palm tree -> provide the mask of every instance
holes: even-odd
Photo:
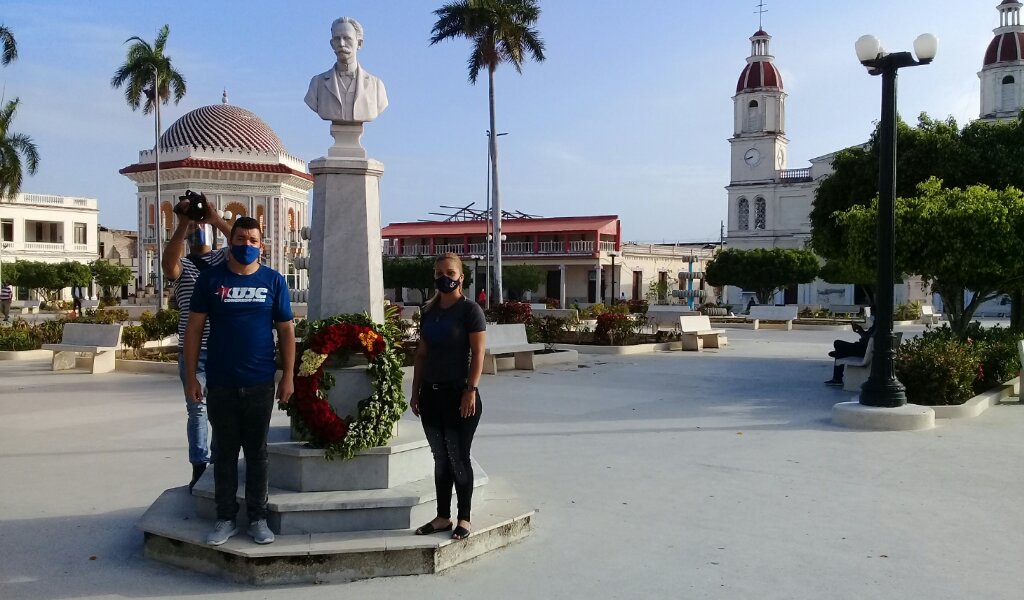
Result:
[[[134,35],[123,43],[133,42],[128,49],[125,62],[117,70],[111,80],[112,87],[116,89],[125,85],[125,98],[130,108],[134,111],[140,106],[142,95],[147,96],[143,109],[143,115],[154,111],[155,137],[155,195],[157,203],[155,230],[156,264],[160,266],[162,257],[160,189],[160,103],[167,104],[173,91],[175,105],[179,102],[186,93],[186,83],[182,75],[172,67],[171,58],[164,53],[170,27],[165,24],[159,31],[153,45]],[[162,271],[158,266],[156,273],[159,308],[164,308],[163,280]]]
[[[125,62],[117,70],[111,80],[112,87],[116,89],[126,84],[125,97],[128,105],[133,111],[139,108],[144,93],[147,98],[143,107],[143,114],[149,114],[155,107],[153,88],[154,73],[158,76],[159,98],[163,104],[167,104],[173,91],[175,105],[181,100],[186,92],[186,82],[182,75],[171,66],[171,58],[164,53],[169,31],[168,25],[164,25],[160,30],[153,45],[136,36],[127,39],[125,43],[134,42],[128,49]]]
[[[2,53],[0,53],[0,65],[6,65],[17,59],[17,48],[14,36],[10,29],[0,24],[0,47],[2,47]]]
[[[27,171],[30,175],[35,174],[39,160],[37,148],[28,135],[11,132],[10,127],[20,100],[16,98],[6,103],[0,111],[0,198],[11,198],[20,191],[24,172]]]
[[[500,63],[510,63],[519,74],[528,54],[538,63],[544,60],[544,44],[534,26],[541,12],[537,0],[459,0],[445,4],[433,12],[437,19],[433,27],[430,44],[461,37],[471,41],[472,49],[468,62],[470,83],[475,85],[481,69],[486,68],[488,74],[490,127],[488,133],[492,183],[492,215],[496,281],[494,285],[499,303],[502,299],[501,238],[501,209],[498,179],[497,132],[495,115],[494,72]]]

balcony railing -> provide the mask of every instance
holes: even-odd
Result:
[[[595,246],[595,241],[582,241],[578,240],[568,242],[568,251],[564,241],[546,241],[540,242],[526,241],[506,242],[502,244],[502,252],[504,256],[577,255],[593,255]],[[400,246],[396,244],[383,243],[382,248],[383,254],[387,256],[404,256],[408,257],[423,256],[437,256],[447,252],[451,252],[457,254],[465,259],[472,255],[486,256],[487,252],[487,244],[483,243],[461,244],[437,244],[432,251],[429,245],[423,244],[408,244]],[[601,249],[607,251],[614,250],[615,242],[601,242]]]
[[[34,251],[63,252],[65,248],[63,243],[33,242],[25,242],[24,246],[26,250]]]
[[[75,243],[77,244],[73,244],[73,250],[76,252],[82,252],[80,253],[88,252],[89,248],[88,244],[81,244]]]
[[[800,182],[807,182],[812,181],[811,170],[810,168],[803,168],[799,169],[787,169],[777,171],[779,181],[791,183]]]

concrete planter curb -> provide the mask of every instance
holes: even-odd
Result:
[[[51,359],[53,355],[53,351],[49,350],[25,350],[23,351],[0,351],[0,360],[24,361],[31,360]]]
[[[177,362],[163,362],[140,360],[116,359],[115,368],[116,372],[138,373],[178,375],[178,366]]]
[[[591,355],[626,355],[650,353],[660,351],[682,350],[682,341],[671,342],[644,344],[625,346],[557,344],[556,348],[560,350],[575,350],[578,354]]]
[[[559,349],[556,352],[543,354],[541,353],[534,353],[532,360],[535,369],[539,369],[549,367],[561,365],[571,365],[575,367],[578,362],[578,354],[577,350]]]
[[[944,405],[931,407],[935,413],[935,417],[941,419],[969,418],[978,416],[991,407],[1012,396],[1019,396],[1020,377],[1008,381],[997,387],[973,397],[960,405]]]
[[[852,331],[852,328],[849,324],[845,325],[807,324],[796,322],[794,322],[793,327],[794,330],[811,330],[834,331]]]

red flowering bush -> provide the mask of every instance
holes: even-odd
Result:
[[[529,322],[532,317],[532,310],[529,303],[511,301],[493,306],[487,312],[487,320],[499,324],[513,324],[520,323],[525,324]]]
[[[605,312],[597,316],[597,323],[594,333],[594,341],[600,344],[628,344],[635,340],[639,333],[642,316],[635,316],[618,312]]]

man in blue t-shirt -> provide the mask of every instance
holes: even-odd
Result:
[[[207,405],[217,455],[214,464],[215,497],[217,520],[206,542],[211,545],[220,546],[239,531],[234,521],[240,506],[236,498],[238,452],[241,447],[246,459],[245,496],[249,525],[248,533],[259,544],[272,543],[275,537],[267,525],[267,434],[274,404],[275,348],[273,332],[276,328],[281,350],[283,374],[277,389],[277,398],[285,403],[292,396],[295,355],[295,337],[288,288],[283,275],[258,263],[262,248],[262,233],[256,219],[241,216],[233,224],[229,238],[230,250],[227,262],[204,270],[197,279],[191,300],[190,313],[185,333],[186,396],[196,402],[202,401],[203,388],[197,378],[198,359],[204,326],[208,318],[210,325],[206,373],[208,390]]]

